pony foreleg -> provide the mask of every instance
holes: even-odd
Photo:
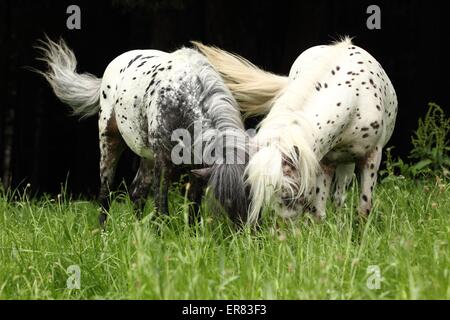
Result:
[[[142,216],[152,179],[152,161],[147,159],[141,158],[140,166],[132,183],[130,189],[130,197],[135,206],[137,219],[142,217]]]
[[[367,217],[371,210],[372,204],[372,195],[376,184],[377,178],[377,173],[381,162],[382,154],[382,147],[378,146],[358,163],[359,168],[360,172],[360,185],[361,193],[360,198],[359,213],[364,216]]]
[[[344,205],[346,197],[347,188],[352,179],[353,174],[355,167],[355,163],[344,163],[338,165],[335,171],[334,182],[334,192],[333,197],[334,203],[336,207],[340,207]]]
[[[200,207],[205,183],[202,179],[191,176],[189,178],[189,191],[188,189],[187,194],[189,201],[193,204],[189,208],[189,223],[192,224],[199,221],[200,215]]]
[[[154,193],[155,209],[158,214],[169,215],[168,202],[168,195],[170,183],[171,176],[170,172],[170,168],[166,165],[160,160],[156,160],[154,168]]]
[[[335,170],[335,166],[329,165],[321,164],[321,169],[317,177],[316,188],[313,192],[314,196],[312,207],[312,211],[313,215],[317,220],[321,220],[325,219],[326,215],[326,202],[330,192],[333,175]]]

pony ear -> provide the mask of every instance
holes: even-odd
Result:
[[[195,169],[191,170],[191,172],[194,176],[205,179],[208,179],[212,172],[213,167],[205,167],[207,168]]]
[[[294,150],[296,155],[297,161],[299,160],[300,156],[300,152],[298,146],[294,145]]]

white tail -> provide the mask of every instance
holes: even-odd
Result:
[[[77,62],[74,54],[62,39],[57,43],[46,37],[45,41],[41,41],[42,46],[38,47],[44,55],[39,59],[47,63],[49,69],[45,72],[35,71],[44,76],[51,86],[56,96],[64,103],[71,107],[74,115],[78,115],[82,117],[87,117],[95,115],[99,109],[99,105],[101,81],[102,80],[89,73],[79,74],[76,72]]]
[[[288,78],[265,71],[259,68],[244,58],[240,56],[212,46],[208,46],[201,43],[193,41],[192,44],[203,54],[207,57],[209,61],[221,75],[240,106],[241,111],[247,116],[266,114],[270,111],[272,105],[277,96],[281,93],[288,83]]]

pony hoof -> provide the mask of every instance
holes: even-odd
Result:
[[[139,209],[135,209],[134,213],[137,220],[142,220],[143,218],[143,210]]]
[[[107,219],[107,214],[103,212],[101,213],[100,213],[98,217],[99,223],[102,228],[105,228],[106,221]]]
[[[314,221],[319,223],[325,221],[326,217],[326,213],[324,212],[315,212],[317,213],[313,214]]]
[[[368,217],[371,211],[371,209],[366,207],[367,208],[359,208],[358,211],[359,216],[366,218]]]
[[[359,221],[362,222],[367,222],[369,217],[370,210],[358,210],[358,214],[357,216]]]

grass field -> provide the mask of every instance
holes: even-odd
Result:
[[[365,224],[355,218],[354,206],[358,198],[354,186],[348,197],[346,207],[337,210],[329,207],[327,221],[313,224],[306,216],[294,222],[286,222],[270,217],[259,231],[243,230],[234,232],[228,222],[204,209],[202,222],[195,226],[186,224],[186,203],[182,197],[172,193],[172,217],[155,218],[149,213],[142,221],[136,221],[129,199],[119,195],[113,205],[107,231],[100,232],[97,222],[98,208],[95,203],[70,200],[65,198],[32,200],[22,197],[12,202],[13,195],[0,195],[0,299],[108,299],[112,298],[153,299],[450,299],[450,183],[437,180],[416,181],[394,178],[378,185],[373,213]],[[67,289],[68,269],[72,264],[80,268],[80,289]],[[377,288],[377,267],[382,280]],[[146,212],[153,211],[149,203]]]

